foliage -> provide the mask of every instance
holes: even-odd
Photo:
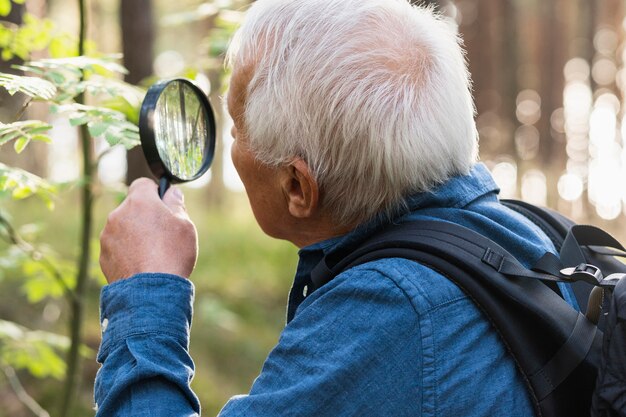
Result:
[[[22,4],[26,1],[24,0],[0,0],[0,16],[6,16],[11,12],[12,8],[12,2],[18,4]]]
[[[66,349],[69,343],[68,338],[49,332],[31,330],[10,321],[0,320],[0,362],[18,369],[26,369],[34,376],[39,378],[50,377],[61,380],[65,371],[65,364],[57,351]]]
[[[0,198],[4,197],[8,194],[12,199],[19,200],[35,195],[42,199],[51,210],[54,206],[54,199],[56,192],[56,187],[45,180],[29,172],[19,168],[13,167],[0,163]]]
[[[35,73],[37,77],[0,74],[0,86],[4,87],[10,94],[23,93],[35,99],[50,103],[52,111],[60,114],[67,113],[71,125],[76,126],[86,124],[92,137],[104,137],[111,146],[122,145],[129,149],[139,144],[138,128],[135,124],[128,121],[125,114],[119,111],[102,106],[89,106],[75,103],[74,99],[79,95],[87,93],[102,100],[105,105],[123,99],[127,105],[125,110],[135,116],[142,91],[113,78],[126,70],[116,62],[116,56],[98,57],[75,57],[34,61],[18,68]],[[34,195],[40,197],[48,206],[52,207],[55,188],[46,181],[24,170],[0,164],[0,197],[8,195],[15,199],[21,199]],[[0,123],[0,146],[13,140],[15,152],[21,153],[31,141],[51,142],[51,138],[46,134],[52,128],[48,123],[37,120],[26,120],[5,124]]]
[[[231,10],[224,10],[216,16],[213,28],[209,32],[209,34],[205,42],[208,51],[208,55],[212,57],[220,57],[224,56],[228,48],[231,39],[234,33],[241,23],[244,15],[243,13]]]
[[[27,120],[8,124],[0,123],[0,146],[12,140],[15,140],[14,148],[16,153],[20,154],[32,140],[50,143],[51,139],[43,133],[51,129],[51,125],[38,120]]]
[[[40,19],[26,12],[23,16],[23,24],[19,26],[13,24],[7,23],[0,25],[0,55],[3,61],[8,61],[16,57],[22,60],[28,60],[33,52],[45,51],[52,57],[58,57],[77,54],[76,44],[72,37],[66,33],[57,30],[54,23],[48,19]],[[0,0],[0,9],[2,9],[7,0]],[[5,9],[0,11],[0,16],[5,16],[9,13],[3,13]]]
[[[38,257],[28,257],[21,262],[22,274],[30,278],[24,282],[22,288],[27,298],[28,302],[32,304],[40,302],[47,298],[60,298],[65,296],[68,288],[73,288],[75,284],[75,269],[73,263],[60,258],[51,248],[45,246],[37,248],[42,254]],[[47,262],[42,262],[41,256],[46,256]]]
[[[13,67],[29,75],[0,74],[0,86],[11,95],[20,95],[27,99],[23,107],[11,123],[0,123],[0,146],[11,144],[19,155],[34,141],[49,143],[54,140],[51,131],[52,126],[45,120],[19,120],[31,102],[45,103],[51,113],[66,119],[70,126],[83,126],[91,138],[103,137],[111,146],[120,145],[128,149],[139,144],[137,122],[139,105],[143,97],[143,90],[130,86],[119,79],[127,70],[118,63],[120,55],[73,56],[78,49],[75,40],[58,30],[51,21],[24,14],[22,26],[7,23],[0,26],[0,53],[3,61],[16,57],[28,62],[34,52],[43,51],[49,58],[32,61]],[[38,306],[54,299],[65,299],[72,306],[85,302],[80,294],[75,263],[59,255],[51,246],[41,243],[32,243],[38,238],[30,233],[28,239],[24,238],[26,229],[14,227],[9,214],[0,211],[0,239],[7,244],[0,248],[0,266],[17,270],[22,277],[20,285],[28,303]],[[0,320],[0,367],[4,370],[13,368],[26,370],[36,378],[50,378],[62,379],[72,367],[71,361],[65,362],[61,354],[77,341],[72,331],[72,339],[52,333],[33,330],[12,321]],[[53,208],[59,187],[23,169],[0,163],[0,199],[21,200],[31,196],[39,196],[49,209]],[[0,15],[9,14],[11,2],[0,0]],[[87,174],[80,187],[95,183],[95,176]],[[94,355],[83,346],[77,350],[83,355]],[[97,286],[102,283],[101,274],[90,274],[97,279]]]
[[[37,77],[29,77],[10,74],[0,74],[0,86],[4,87],[9,93],[11,95],[20,92],[34,98],[40,98],[46,100],[52,99],[56,93],[56,89],[55,85],[47,81]]]
[[[22,70],[30,72],[38,76],[19,76],[0,73],[0,86],[4,87],[10,94],[21,92],[35,99],[50,103],[52,112],[61,114],[67,113],[71,126],[87,125],[92,137],[104,137],[111,146],[122,145],[129,149],[139,144],[139,137],[136,122],[138,118],[138,107],[144,91],[120,81],[114,77],[127,71],[116,62],[119,56],[105,56],[103,57],[75,57],[39,60],[17,67]],[[0,124],[0,146],[14,139],[16,152],[21,153],[32,140],[51,142],[50,136],[43,134],[50,130],[51,126],[45,122],[32,120]],[[29,196],[39,190],[49,190],[44,181],[31,175],[2,166],[0,170],[0,190],[10,188],[14,190],[13,198]],[[99,106],[79,104],[75,102],[76,98],[87,93],[96,100],[102,101]],[[134,118],[135,124],[127,119],[127,114]]]
[[[88,43],[88,56],[77,57],[77,42],[48,19],[40,19],[24,13],[22,25],[6,23],[0,26],[0,56],[5,60],[16,58],[26,62],[13,67],[26,75],[0,74],[0,86],[20,100],[26,100],[26,107],[33,102],[44,103],[54,116],[113,145],[129,148],[138,144],[139,106],[145,92],[119,80],[126,70],[119,64],[119,56],[104,56],[96,54],[94,45]],[[21,307],[36,311],[50,304],[73,305],[79,284],[76,278],[79,268],[68,260],[81,250],[72,239],[77,217],[76,203],[67,204],[68,196],[56,197],[63,189],[25,170],[0,163],[0,202],[12,208],[17,220],[0,210],[0,268],[11,273],[0,274],[3,284],[20,286],[16,296],[25,301]],[[66,365],[60,356],[69,346],[68,338],[31,329],[40,326],[30,322],[32,315],[16,316],[0,322],[0,369],[8,366],[28,371],[37,378],[62,378],[65,371],[71,369],[71,360]],[[229,337],[234,327],[258,337],[260,346],[248,348],[255,353],[255,361],[261,360],[274,339],[276,324],[282,324],[282,296],[279,309],[272,307],[272,326],[265,323],[250,305],[258,300],[245,292],[245,299],[238,299],[219,279],[220,287],[206,288],[199,304],[199,315],[204,316],[210,325],[223,330],[222,336]],[[55,140],[48,120],[22,120],[19,111],[14,121],[0,125],[0,145],[26,155],[33,140],[48,143]],[[240,13],[231,13],[225,9],[231,3],[222,0],[215,15],[211,15],[217,29],[210,34],[211,44],[202,49],[204,56],[212,57],[211,66],[198,66],[222,72],[221,57]],[[270,246],[264,241],[245,251],[258,255],[257,270],[268,276],[284,275],[283,269],[291,270],[291,265],[282,263],[267,255]],[[229,253],[236,253],[239,242],[250,237],[247,228],[240,228],[235,232],[230,228],[224,228],[220,238],[235,246],[226,248]],[[278,298],[276,294],[265,297],[270,292],[285,293],[285,284],[276,292],[274,280],[262,280],[256,287],[261,289],[261,309]],[[104,281],[96,263],[86,265],[90,272],[89,298]],[[45,211],[41,204],[29,196],[38,196],[51,209],[56,202],[57,211],[43,215],[25,211],[23,207],[38,207]],[[86,330],[85,340],[91,345],[99,334],[99,328]],[[30,222],[43,217],[43,235],[34,232]],[[0,0],[0,15],[7,15],[12,4],[7,0]],[[242,365],[246,378],[259,366],[255,363]],[[97,175],[87,175],[79,181],[80,188],[96,179]],[[236,287],[241,288],[247,276],[239,273]],[[80,298],[81,303],[97,307],[97,301]],[[249,315],[258,317],[248,329],[247,321]],[[69,316],[63,308],[61,319],[67,321]],[[222,269],[226,262],[218,262],[212,266]],[[79,190],[71,190],[70,194],[75,198]],[[26,227],[12,227],[26,221]],[[222,218],[214,219],[223,228]],[[33,56],[49,58],[34,60]],[[219,349],[227,344],[218,342]]]
[[[125,115],[118,111],[105,108],[83,105],[76,103],[54,107],[53,111],[56,113],[67,113],[71,126],[87,125],[89,132],[92,137],[104,137],[111,146],[118,145],[123,145],[126,149],[130,149],[139,144],[139,129],[136,125],[127,121]]]

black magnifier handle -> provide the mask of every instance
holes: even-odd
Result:
[[[158,187],[158,191],[160,199],[162,200],[164,196],[164,195],[169,188],[170,187],[170,183],[166,176],[162,176],[159,181]]]

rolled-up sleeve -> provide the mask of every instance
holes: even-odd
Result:
[[[119,281],[103,288],[100,300],[102,339],[97,359],[102,366],[97,374],[94,394],[97,412],[96,416],[131,416],[135,417],[150,416],[196,416],[200,414],[200,403],[189,386],[195,369],[188,351],[194,289],[190,281],[177,276],[164,274],[139,274],[126,280]]]

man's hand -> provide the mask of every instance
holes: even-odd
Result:
[[[108,282],[112,283],[139,273],[154,272],[174,274],[188,278],[193,270],[197,256],[197,236],[195,227],[188,216],[185,207],[182,193],[179,189],[172,187],[165,194],[163,200],[159,199],[157,185],[147,178],[141,178],[134,181],[130,186],[127,198],[119,207],[109,214],[106,224],[100,238],[101,244],[100,266]]]

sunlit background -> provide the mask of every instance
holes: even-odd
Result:
[[[442,13],[459,25],[459,30],[465,41],[474,82],[482,160],[488,164],[502,189],[501,195],[557,208],[578,219],[616,220],[625,212],[626,188],[622,180],[626,158],[622,137],[626,128],[622,106],[626,79],[624,68],[624,39],[623,2],[617,1],[460,0],[455,2],[442,0],[436,3]],[[152,42],[153,54],[152,75],[157,78],[173,77],[191,69],[198,70],[196,77],[198,83],[210,94],[215,108],[223,115],[221,97],[227,87],[227,79],[206,73],[220,71],[222,55],[210,56],[213,49],[223,53],[224,45],[212,45],[210,35],[216,16],[236,24],[242,17],[246,2],[225,0],[208,3],[186,0],[173,3],[153,0],[155,27]],[[75,179],[78,174],[78,155],[71,151],[76,141],[74,130],[61,121],[56,124],[53,118],[55,142],[49,149],[47,173],[53,180],[66,181]],[[120,52],[121,35],[116,0],[92,2],[90,34],[103,52]],[[44,8],[50,17],[69,30],[76,25],[76,12],[71,1],[38,1],[26,2],[32,10]],[[217,168],[224,173],[212,181],[222,181],[227,191],[243,191],[229,159],[229,121],[224,117],[219,119],[223,140],[221,148],[224,163]],[[99,169],[100,178],[107,185],[123,182],[126,177],[126,162],[124,150],[120,149],[107,155]],[[208,177],[192,186],[198,187],[209,183]]]
[[[626,25],[624,0],[428,0],[456,26],[464,40],[474,87],[481,159],[491,170],[505,198],[517,198],[556,209],[582,223],[597,223],[626,242],[626,108]],[[229,85],[222,58],[229,38],[245,13],[248,0],[222,0],[210,2],[198,0],[89,0],[88,32],[94,49],[103,53],[127,52],[123,62],[130,70],[127,81],[145,86],[158,79],[182,75],[192,76],[211,99],[219,125],[217,155],[211,172],[185,189],[189,210],[199,228],[201,253],[194,279],[196,286],[196,310],[191,349],[198,369],[194,384],[207,416],[216,414],[229,396],[247,391],[284,324],[284,308],[297,256],[293,246],[264,237],[254,222],[240,182],[230,161],[230,123],[221,100]],[[32,147],[17,157],[10,147],[0,148],[0,162],[17,165],[55,181],[70,184],[52,213],[29,201],[14,203],[10,209],[22,224],[42,222],[46,241],[73,255],[77,225],[77,198],[70,185],[80,179],[77,131],[64,116],[48,115],[45,109],[34,104],[28,111],[30,118],[48,118],[53,126],[53,144]],[[9,278],[0,276],[0,318],[24,322],[32,328],[64,330],[65,304],[55,299],[29,304],[23,299],[19,273],[7,268]],[[106,154],[99,163],[98,174],[101,184],[97,227],[101,227],[107,212],[116,205],[128,179],[148,174],[141,155],[128,155],[121,146],[110,151],[103,139],[96,139],[96,152]],[[75,0],[26,0],[25,11],[53,20],[59,29],[75,35],[78,31],[78,10]],[[55,404],[55,381],[35,379],[23,374],[26,388],[45,406]],[[0,416],[29,416],[6,383],[0,377]],[[96,350],[100,338],[97,315],[97,286],[93,284],[85,344]],[[91,386],[97,366],[90,357],[84,364],[81,417],[90,410]],[[3,101],[0,112],[6,122],[15,112]]]
[[[481,158],[491,169],[506,198],[519,198],[533,203],[555,207],[580,220],[616,220],[625,213],[626,186],[623,180],[626,158],[622,137],[626,130],[622,103],[626,86],[623,1],[515,1],[463,0],[438,2],[440,10],[458,25],[467,47],[470,66],[473,75],[477,105],[477,121],[481,139]],[[174,3],[154,1],[156,22],[153,73],[158,78],[170,77],[207,63],[207,30],[196,30],[218,15],[235,22],[240,20],[245,6],[231,1],[207,3],[188,0]],[[48,172],[53,179],[63,181],[75,179],[78,174],[77,155],[70,151],[75,137],[66,125],[60,122],[55,134],[57,139],[50,150]],[[116,1],[98,1],[92,13],[92,33],[103,50],[119,51],[120,34],[116,16]],[[229,119],[223,117],[219,122],[223,134],[221,176],[227,191],[241,192],[242,188],[229,159],[230,133]],[[100,177],[107,185],[123,181],[126,175],[126,162],[123,149],[119,149],[106,157],[100,167]],[[70,5],[58,0],[49,3],[49,15],[72,26],[75,19]],[[228,82],[220,79],[219,94],[212,94],[213,106],[222,107],[220,97]],[[200,71],[198,81],[208,93],[212,86],[208,76]],[[207,177],[193,186],[204,186],[210,181]]]

